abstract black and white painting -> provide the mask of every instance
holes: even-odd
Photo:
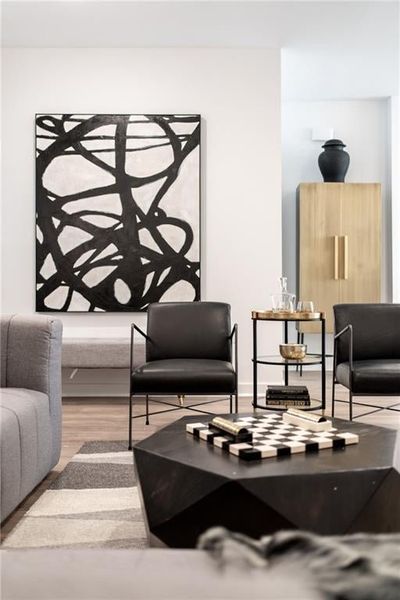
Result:
[[[110,114],[36,114],[36,212],[37,216],[36,253],[36,311],[144,311],[150,302],[167,301],[192,301],[200,299],[200,115]]]

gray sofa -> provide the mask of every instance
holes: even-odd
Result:
[[[59,461],[61,446],[61,358],[62,322],[51,317],[14,315],[1,317],[0,326],[1,354],[0,425],[1,478],[1,522],[5,519]]]

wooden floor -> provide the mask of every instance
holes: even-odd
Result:
[[[127,440],[128,418],[128,401],[120,398],[104,398],[100,399],[84,398],[76,399],[63,399],[63,437],[61,457],[57,466],[35,490],[31,493],[2,525],[1,538],[5,538],[29,508],[49,486],[85,441],[96,440]],[[133,422],[134,439],[139,440],[149,436],[160,428],[182,416],[195,413],[182,410],[178,412],[168,412],[151,417],[149,426],[144,425],[144,418],[136,419]],[[359,421],[391,428],[400,429],[400,414],[389,411],[384,411],[362,417]],[[291,383],[303,383],[307,385],[313,398],[320,398],[320,381],[318,373],[309,372],[301,379],[296,375],[291,376]],[[206,409],[216,413],[225,413],[229,411],[229,402],[225,401],[209,404]],[[381,398],[376,397],[368,399],[361,397],[359,401],[385,405],[394,404],[399,398]],[[251,397],[242,397],[239,402],[239,410],[243,413],[252,411]],[[344,404],[336,403],[336,417],[348,418],[348,407]],[[329,373],[327,379],[327,414],[330,415],[331,378]],[[338,385],[336,398],[347,399],[347,391]],[[136,400],[135,414],[143,413],[144,402]],[[363,407],[356,407],[355,415],[369,411]],[[163,407],[152,404],[150,410],[159,410]]]

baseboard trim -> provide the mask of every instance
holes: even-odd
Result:
[[[123,384],[119,384],[114,382],[98,384],[89,382],[81,383],[64,382],[62,392],[63,397],[128,397],[129,392],[127,386]],[[249,397],[253,395],[253,386],[252,382],[239,383],[239,396],[245,397]],[[263,395],[268,384],[282,385],[282,380],[267,383],[262,381],[258,385],[258,394]]]

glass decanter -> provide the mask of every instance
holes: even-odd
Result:
[[[272,310],[275,312],[291,313],[294,312],[296,304],[296,295],[291,293],[287,291],[287,277],[280,277],[279,280],[281,289],[281,293],[274,294],[271,296],[272,304]]]

